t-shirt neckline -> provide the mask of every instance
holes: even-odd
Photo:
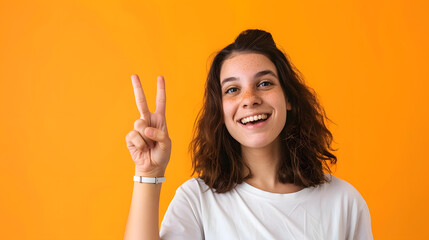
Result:
[[[275,193],[262,190],[251,185],[245,182],[242,183],[237,185],[236,188],[238,190],[242,190],[247,192],[261,197],[270,199],[274,200],[289,199],[296,199],[301,198],[308,194],[310,190],[311,191],[312,187],[310,187],[304,188],[296,192],[288,193]]]

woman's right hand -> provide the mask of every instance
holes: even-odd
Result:
[[[129,132],[126,137],[127,147],[135,164],[136,175],[147,177],[159,177],[164,176],[165,170],[169,161],[171,152],[171,141],[168,135],[165,116],[166,98],[164,77],[159,76],[157,80],[156,111],[152,113],[149,111],[144,93],[139,79],[137,75],[132,75],[131,78],[135,96],[137,107],[142,117],[134,122],[134,129]]]

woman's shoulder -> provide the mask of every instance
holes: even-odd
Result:
[[[208,188],[208,187],[202,179],[198,177],[193,177],[195,178],[192,178],[183,183],[179,188],[191,189],[198,188]]]
[[[200,195],[210,190],[209,186],[207,186],[203,180],[197,177],[189,179],[185,182],[176,190],[176,194],[178,194],[182,193],[188,195]]]
[[[331,188],[338,189],[336,190],[340,189],[346,192],[353,194],[359,194],[359,193],[355,187],[351,184],[345,180],[341,179],[340,178],[333,175],[330,175],[328,178],[328,184]]]
[[[357,201],[362,204],[366,204],[362,196],[359,192],[353,185],[346,181],[337,177],[332,175],[328,175],[328,181],[325,183],[319,186],[317,190],[318,191],[323,194],[323,196],[330,198],[335,198],[350,201]]]

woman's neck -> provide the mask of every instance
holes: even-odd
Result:
[[[251,185],[262,190],[278,193],[289,193],[298,191],[303,188],[297,186],[293,184],[285,184],[280,182],[277,177],[277,171],[281,156],[280,142],[278,138],[272,143],[262,148],[250,148],[243,146],[241,147],[242,151],[242,155],[244,160],[248,165],[252,173],[251,178],[247,179],[246,182]]]
[[[250,148],[245,146],[241,146],[243,160],[247,163],[250,168],[252,172],[252,178],[255,178],[274,183],[277,173],[277,169],[278,163],[280,159],[280,149],[279,144],[280,146],[278,139],[272,143],[264,147],[260,148]]]

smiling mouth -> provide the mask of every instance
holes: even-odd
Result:
[[[257,115],[246,117],[239,120],[240,123],[244,125],[258,123],[256,122],[261,122],[267,120],[270,116],[270,114],[257,114]]]

